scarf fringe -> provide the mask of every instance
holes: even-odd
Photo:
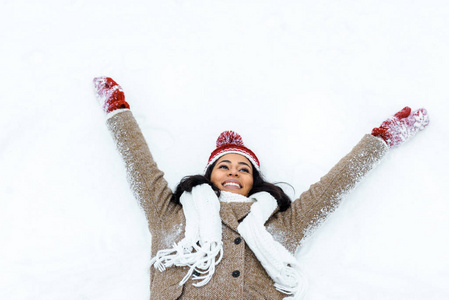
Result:
[[[215,271],[215,266],[220,263],[223,257],[223,242],[207,242],[200,246],[196,245],[196,244],[189,247],[183,246],[179,243],[174,245],[172,249],[166,249],[158,251],[155,257],[150,261],[150,265],[154,265],[161,273],[171,266],[187,267],[190,269],[179,284],[180,285],[184,285],[191,276],[193,280],[200,280],[199,282],[192,284],[197,287],[206,285],[212,277]],[[201,275],[193,274],[197,273]]]

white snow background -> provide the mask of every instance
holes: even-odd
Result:
[[[111,76],[121,85],[159,166],[173,188],[184,175],[201,173],[220,131],[232,129],[241,134],[247,146],[255,151],[262,163],[262,170],[269,181],[286,181],[296,189],[283,185],[290,196],[296,197],[322,176],[362,138],[385,119],[405,106],[428,108],[431,123],[427,129],[399,148],[392,150],[303,246],[297,256],[309,281],[308,300],[449,299],[449,203],[447,193],[449,158],[448,102],[449,98],[449,2],[445,0],[276,1],[272,0],[164,1],[0,0],[0,85],[1,89],[0,148],[0,300],[55,299],[74,300],[149,299],[150,236],[145,217],[127,186],[124,166],[105,125],[105,118],[94,96],[92,80],[95,76]]]

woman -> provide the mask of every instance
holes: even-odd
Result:
[[[328,213],[333,211],[341,199],[385,154],[389,148],[397,146],[428,125],[427,111],[423,109],[412,112],[408,106],[368,134],[318,182],[314,184],[294,202],[278,187],[265,181],[260,173],[260,163],[255,153],[245,146],[240,136],[232,131],[222,133],[217,140],[217,146],[209,158],[205,174],[186,177],[180,183],[174,193],[169,189],[163,172],[159,170],[126,101],[121,87],[109,77],[94,78],[97,95],[107,115],[107,125],[124,160],[131,188],[144,210],[147,217],[152,238],[151,299],[284,299],[290,295],[299,298],[303,295],[305,283],[293,254],[308,229],[322,221]]]

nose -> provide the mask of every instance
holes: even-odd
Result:
[[[234,176],[238,177],[239,174],[237,169],[233,168],[229,169],[229,176]]]

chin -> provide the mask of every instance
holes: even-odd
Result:
[[[248,193],[244,193],[243,191],[239,190],[224,190],[231,193],[232,193],[241,195],[247,197],[248,195]]]

